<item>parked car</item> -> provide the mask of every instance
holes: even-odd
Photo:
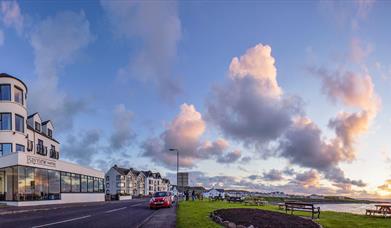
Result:
[[[155,192],[149,203],[149,207],[152,209],[160,208],[165,207],[172,207],[172,199],[171,195],[167,192],[163,191],[165,192]]]

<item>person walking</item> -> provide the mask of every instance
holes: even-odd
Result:
[[[196,200],[195,199],[195,191],[193,189],[192,194],[192,201]]]

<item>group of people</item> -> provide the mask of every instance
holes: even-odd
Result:
[[[188,201],[190,196],[190,193],[188,189],[186,190],[185,190],[184,194],[185,196],[185,200]],[[196,198],[196,194],[194,190],[192,190],[191,195],[192,200],[193,202]]]

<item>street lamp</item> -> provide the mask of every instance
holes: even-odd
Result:
[[[169,151],[176,151],[177,153],[177,176],[176,174],[177,178],[177,188],[179,192],[178,178],[179,166],[179,150],[174,148],[170,148]]]

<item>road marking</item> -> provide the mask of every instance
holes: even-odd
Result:
[[[136,204],[128,207],[135,207],[143,204],[145,203],[140,203],[138,204]]]
[[[50,226],[63,223],[69,222],[82,219],[86,218],[91,217],[91,215],[87,215],[85,216],[79,217],[71,219],[69,219],[57,222],[45,224],[44,225],[34,226],[31,228],[37,228]]]
[[[125,209],[128,207],[123,207],[121,208],[113,209],[105,212],[105,213],[109,213],[121,210]]]

